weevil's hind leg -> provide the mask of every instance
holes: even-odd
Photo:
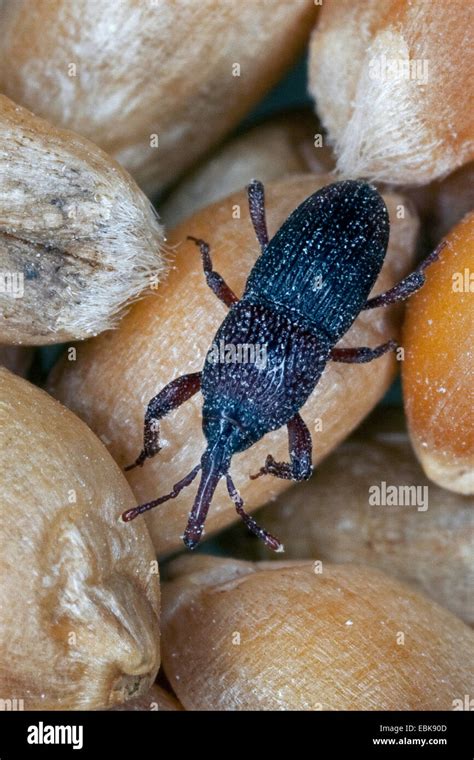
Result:
[[[149,402],[145,415],[144,424],[144,446],[134,463],[124,468],[126,472],[137,466],[142,466],[146,459],[150,458],[157,454],[160,450],[158,422],[171,411],[178,407],[200,390],[201,382],[201,372],[184,375],[172,381]]]
[[[363,307],[364,310],[385,306],[398,302],[404,301],[423,286],[426,278],[424,273],[428,266],[438,259],[440,253],[446,245],[446,241],[443,241],[428,257],[423,260],[416,270],[401,281],[391,289],[379,295],[369,299]]]
[[[226,479],[228,492],[235,505],[237,513],[241,518],[249,531],[263,541],[268,547],[276,552],[284,552],[283,544],[275,537],[263,528],[259,526],[255,519],[248,514],[244,509],[244,504],[242,498],[236,488],[229,474],[227,474]]]
[[[129,522],[138,516],[169,500],[177,497],[181,491],[193,481],[201,468],[201,465],[199,464],[181,480],[176,484],[173,487],[172,491],[167,494],[152,501],[127,510],[122,515],[122,520],[125,522]]]
[[[266,221],[265,208],[264,186],[259,180],[253,179],[247,187],[249,210],[251,219],[257,238],[262,250],[268,244],[269,239]]]
[[[374,348],[365,347],[345,348],[332,348],[330,355],[330,360],[343,363],[365,363],[370,362],[375,359],[392,350],[396,350],[398,344],[394,339],[389,341]]]
[[[267,458],[265,464],[256,474],[250,476],[252,480],[266,474],[271,474],[279,478],[298,481],[307,480],[310,476],[312,472],[312,445],[311,434],[298,412],[287,424],[289,440],[290,463],[276,462],[270,454]]]
[[[192,236],[188,236],[188,240],[194,241],[200,250],[203,268],[207,284],[213,292],[226,306],[230,307],[239,300],[236,295],[226,283],[220,274],[213,270],[209,244],[201,239],[196,238]]]

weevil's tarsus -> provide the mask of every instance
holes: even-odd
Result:
[[[393,339],[374,348],[367,347],[343,348],[332,348],[330,355],[330,360],[335,362],[346,363],[368,363],[388,352],[396,350],[398,346],[397,342]]]
[[[422,287],[425,282],[425,270],[434,262],[438,259],[441,252],[447,243],[444,240],[439,246],[424,259],[415,271],[402,280],[392,288],[384,293],[369,299],[367,301],[363,308],[365,310],[389,305],[406,300],[408,298]]]
[[[254,518],[247,513],[244,508],[244,503],[240,494],[233,483],[231,476],[227,473],[226,478],[228,493],[235,505],[238,516],[239,515],[249,531],[262,541],[271,549],[276,552],[284,552],[283,544],[274,536],[259,525]]]
[[[167,494],[152,501],[127,510],[122,515],[122,520],[125,522],[129,522],[138,516],[162,504],[171,499],[176,498],[183,489],[192,483],[201,468],[201,464],[199,464],[182,479],[174,485],[172,491]]]
[[[258,241],[262,250],[268,244],[269,239],[266,221],[265,207],[264,186],[260,180],[252,179],[247,188],[249,210],[250,216],[255,232]]]
[[[154,397],[149,403],[145,414],[144,427],[144,446],[135,462],[125,467],[124,471],[129,471],[138,466],[143,466],[146,459],[151,458],[160,451],[159,432],[159,420],[178,407],[201,389],[201,372],[184,375],[173,380]]]
[[[447,245],[447,241],[443,240],[436,248],[436,249],[429,254],[420,264],[418,268],[423,271],[433,263],[439,259],[440,254],[444,249]]]
[[[205,276],[207,284],[216,296],[229,308],[239,300],[239,299],[228,285],[220,274],[213,270],[209,244],[201,239],[188,235],[187,239],[193,241],[199,247]]]
[[[255,474],[250,476],[252,480],[266,474],[271,474],[281,479],[299,481],[307,480],[311,476],[312,470],[312,443],[311,434],[298,412],[287,424],[289,443],[290,459],[290,463],[276,462],[272,456],[268,455],[264,466]]]

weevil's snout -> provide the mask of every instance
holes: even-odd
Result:
[[[219,446],[222,450],[222,456],[230,462],[233,455],[248,448],[262,436],[260,432],[255,433],[254,424],[254,419],[242,419],[242,415],[234,408],[210,409],[205,406],[203,410],[203,431],[211,449],[219,441]]]
[[[220,479],[225,475],[229,464],[223,437],[221,437],[213,448],[207,448],[201,459],[201,480],[183,537],[183,542],[187,548],[194,549],[202,537],[205,522],[213,496]]]
[[[190,550],[195,549],[199,542],[201,538],[202,534],[203,526],[199,526],[190,520],[186,529],[182,537],[183,542],[186,548]]]

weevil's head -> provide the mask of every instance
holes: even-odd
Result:
[[[216,448],[223,451],[224,461],[228,463],[234,454],[248,448],[261,438],[263,434],[256,419],[249,419],[242,408],[236,410],[231,406],[222,408],[218,410],[208,408],[205,403],[203,410],[203,431],[210,449]]]
[[[228,475],[231,460],[234,453],[249,447],[261,436],[253,432],[253,436],[246,432],[245,427],[220,409],[214,408],[212,412],[206,403],[203,411],[204,429],[208,444],[199,464],[192,469],[174,488],[172,492],[153,501],[128,510],[121,515],[124,522],[128,522],[143,513],[175,497],[179,492],[192,483],[196,475],[201,471],[201,479],[183,538],[186,548],[194,549],[201,538],[208,511],[218,483],[225,476],[229,494],[237,507],[240,498]]]
[[[237,415],[232,416],[228,410],[210,408],[205,405],[203,412],[203,428],[207,441],[207,447],[201,459],[201,478],[198,490],[183,539],[186,546],[191,549],[195,547],[201,538],[206,517],[218,483],[228,473],[232,457],[236,452],[241,451],[249,447],[261,436],[250,426],[245,425],[242,420],[236,419]]]

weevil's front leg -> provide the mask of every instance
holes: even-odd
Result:
[[[397,349],[397,343],[394,339],[389,341],[374,348],[365,347],[347,348],[332,348],[330,355],[330,360],[343,363],[367,363],[381,356],[387,352]]]
[[[268,244],[269,240],[265,212],[264,186],[259,180],[253,179],[247,187],[249,210],[252,223],[259,243],[262,249]]]
[[[428,266],[438,259],[440,253],[447,243],[443,241],[427,258],[423,260],[416,270],[405,278],[392,288],[384,293],[369,299],[363,307],[363,310],[365,310],[388,305],[405,300],[422,287],[426,279],[424,273]]]
[[[137,466],[142,466],[146,459],[152,457],[160,451],[158,422],[171,411],[179,406],[200,390],[201,382],[201,372],[184,375],[172,381],[149,402],[145,415],[144,424],[144,444],[143,449],[134,463],[124,468],[128,471]]]
[[[227,473],[226,478],[228,492],[235,505],[237,512],[250,532],[263,541],[268,547],[277,552],[283,552],[284,548],[279,540],[259,525],[254,518],[247,513],[244,508],[244,503],[241,496],[235,487],[230,475]]]
[[[196,238],[192,236],[188,236],[188,240],[193,240],[200,249],[202,262],[207,284],[214,293],[226,306],[230,307],[239,300],[236,295],[226,283],[220,274],[213,270],[209,244],[201,239]]]
[[[271,474],[279,478],[290,480],[300,481],[308,479],[312,472],[312,442],[310,432],[298,412],[287,424],[289,441],[290,459],[291,463],[286,463],[276,462],[270,454],[267,458],[265,464],[256,474],[250,476],[252,480],[266,474]]]

